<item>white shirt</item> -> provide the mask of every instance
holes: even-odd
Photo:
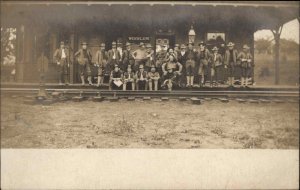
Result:
[[[61,57],[62,59],[66,58],[65,49],[62,49],[62,53]]]

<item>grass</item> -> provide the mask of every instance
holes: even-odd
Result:
[[[256,83],[260,85],[274,85],[275,83],[275,67],[273,57],[272,55],[260,54],[255,54],[255,66],[254,75]],[[281,58],[280,57],[279,74],[279,84],[282,85],[299,85],[299,55],[287,55],[287,60],[285,61]]]

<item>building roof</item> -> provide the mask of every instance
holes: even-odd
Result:
[[[86,2],[82,1],[50,1],[45,2],[41,1],[28,1],[24,2],[16,1],[1,1],[1,25],[18,25],[21,23],[26,23],[32,25],[59,25],[68,27],[72,27],[84,23],[84,25],[93,24],[100,27],[105,25],[116,24],[122,27],[130,25],[153,25],[161,27],[167,26],[176,27],[185,25],[188,29],[193,22],[196,30],[202,27],[243,27],[255,31],[261,29],[275,29],[279,26],[289,21],[299,17],[299,5],[297,1],[292,2],[280,1],[273,2],[249,1],[245,2],[221,1],[189,1],[185,2],[181,1],[149,1],[145,2],[131,1],[111,1],[107,2],[101,1],[90,1]]]

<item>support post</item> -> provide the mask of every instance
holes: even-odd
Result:
[[[280,51],[279,53],[280,45],[280,37],[282,30],[283,25],[280,25],[276,30],[272,30],[272,32],[274,36],[275,45],[274,50],[275,55],[274,57],[275,73],[275,85],[278,85],[280,80],[279,79],[279,61]]]

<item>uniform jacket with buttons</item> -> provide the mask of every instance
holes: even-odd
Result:
[[[141,79],[141,73],[139,70],[136,74],[136,78],[139,79]],[[144,70],[142,74],[144,79],[147,79],[147,72],[145,71]]]
[[[241,64],[242,67],[249,67],[254,66],[253,59],[253,58],[250,52],[246,53],[242,51],[242,52],[239,53],[237,57],[237,59]],[[249,63],[248,61],[249,59]]]

